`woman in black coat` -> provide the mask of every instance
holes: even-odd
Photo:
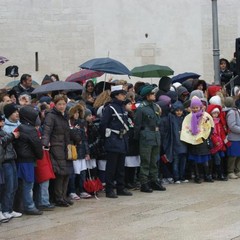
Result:
[[[22,180],[23,188],[23,200],[24,210],[26,214],[31,215],[39,215],[43,213],[37,209],[33,201],[32,195],[32,191],[34,183],[34,171],[35,163],[37,159],[42,159],[43,155],[41,142],[35,127],[38,116],[38,112],[34,108],[30,106],[25,106],[21,108],[19,113],[21,125],[17,128],[19,129],[20,137],[16,141],[14,146],[17,154],[17,165],[18,177]]]
[[[42,143],[45,148],[50,148],[50,152],[53,168],[56,178],[54,181],[54,193],[56,206],[67,207],[74,203],[68,199],[66,195],[67,191],[68,183],[70,174],[73,172],[73,168],[72,161],[68,161],[67,158],[68,153],[67,150],[67,146],[70,140],[69,130],[70,131],[67,114],[65,112],[67,104],[67,97],[64,95],[56,95],[54,98],[54,102],[55,106],[46,116],[43,127],[43,132]]]

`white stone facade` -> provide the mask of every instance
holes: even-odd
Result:
[[[109,56],[122,62],[130,69],[136,66],[149,63],[171,66],[176,74],[187,71],[197,72],[203,76],[201,77],[211,83],[213,78],[212,35],[212,0],[95,0],[0,0],[0,56],[6,56],[10,61],[0,66],[0,88],[13,79],[4,76],[6,67],[12,65],[19,65],[19,74],[30,73],[35,81],[41,82],[45,74],[57,73],[63,81],[69,75],[77,71],[80,64],[92,58]],[[220,49],[220,57],[231,59],[235,50],[235,39],[240,37],[240,5],[239,0],[218,0],[219,33]],[[39,56],[39,71],[35,71],[35,51]],[[133,81],[139,79],[133,77]]]

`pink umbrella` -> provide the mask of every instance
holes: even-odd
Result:
[[[0,56],[0,65],[4,64],[5,62],[10,61],[8,59],[2,56]]]
[[[85,69],[84,69],[80,70],[80,71],[73,74],[66,78],[68,79],[64,80],[67,82],[80,82],[84,83],[87,80],[93,78],[99,77],[103,75],[104,73],[102,72]]]

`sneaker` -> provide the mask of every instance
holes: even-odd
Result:
[[[167,178],[167,182],[168,180],[169,184],[173,184],[174,183],[174,179],[172,178]]]
[[[9,220],[13,218],[13,216],[8,212],[4,212],[2,213],[5,218],[9,219]]]
[[[166,185],[164,184],[169,184],[169,182],[167,178],[163,178],[161,181],[161,184]]]
[[[185,179],[186,180],[181,180],[181,183],[189,183],[189,180]]]
[[[229,173],[228,176],[229,179],[238,179],[238,176],[235,175],[235,173]]]
[[[1,211],[0,213],[0,221],[1,223],[5,223],[9,221],[10,219],[5,217]]]
[[[80,193],[79,197],[80,195],[80,198],[86,199],[91,198],[91,195],[85,192],[81,192],[83,193]]]
[[[18,218],[22,216],[22,213],[13,211],[9,214],[14,218]]]
[[[69,195],[72,200],[80,200],[80,197],[75,193],[70,193]]]
[[[181,182],[178,180],[173,183],[177,184],[180,184]]]

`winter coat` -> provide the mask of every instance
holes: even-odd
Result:
[[[115,133],[112,130],[109,137],[105,137],[106,128],[117,131],[122,131],[126,130],[123,125],[118,118],[113,110],[110,106],[114,108],[125,123],[126,125],[127,123],[127,113],[124,108],[123,102],[118,100],[115,97],[111,102],[106,105],[103,110],[103,114],[100,121],[100,129],[101,137],[104,138],[104,146],[106,151],[109,152],[115,152],[119,153],[126,154],[128,150],[128,133],[122,135]]]
[[[128,121],[129,133],[128,131],[129,135],[129,148],[127,154],[127,156],[138,156],[139,154],[139,142],[134,139],[134,126],[133,117],[129,112],[128,117]]]
[[[33,98],[37,97],[35,96],[37,95],[33,95],[31,93],[34,89],[35,88],[31,87],[27,89],[23,88],[21,85],[21,83],[18,83],[17,85],[12,88],[12,90],[16,92],[17,97],[18,97],[23,93],[25,93],[29,95],[32,95],[32,99]]]
[[[87,154],[89,154],[89,149],[86,132],[86,122],[83,120],[82,120],[78,119],[80,120],[75,120],[73,124],[71,125],[70,130],[70,139],[71,143],[75,144],[77,149],[77,159],[84,159]]]
[[[211,135],[211,139],[212,143],[211,153],[214,154],[219,151],[226,151],[226,147],[224,142],[227,140],[226,137],[226,135],[222,124],[219,118],[214,118],[214,125],[215,123],[214,129]]]
[[[187,144],[180,140],[180,134],[182,126],[182,123],[184,119],[184,116],[180,117],[176,116],[174,113],[170,113],[169,115],[169,119],[171,132],[170,137],[171,135],[172,143],[172,152],[178,155],[179,154],[187,153]]]
[[[17,153],[17,162],[20,163],[34,162],[38,159],[42,158],[43,155],[41,141],[39,138],[37,131],[35,127],[36,120],[38,116],[38,112],[32,107],[30,106],[26,106],[21,108],[19,114],[21,123],[18,128],[20,133],[20,137],[15,141],[15,149]]]
[[[231,108],[227,113],[226,117],[227,123],[229,129],[228,138],[229,141],[240,141],[240,114],[239,110],[235,108]]]
[[[100,134],[97,126],[92,122],[87,124],[87,137],[88,143],[90,154],[90,158],[93,159],[97,159],[102,155],[101,152],[101,148],[100,144],[101,144],[100,138]]]
[[[54,107],[51,111],[46,114],[46,117],[43,125],[43,129],[42,144],[47,147],[50,145],[50,151],[51,159],[54,171],[56,173],[60,175],[68,175],[72,173],[73,169],[72,161],[68,161],[67,158],[68,153],[67,150],[67,146],[70,142],[70,138],[69,133],[70,130],[67,117],[65,113],[64,115],[55,108]]]
[[[5,163],[9,161],[15,160],[17,157],[16,153],[13,147],[12,142],[15,139],[13,134],[11,133],[7,133],[1,129],[0,130],[0,146],[1,144],[0,151],[0,164],[3,163]]]
[[[160,109],[157,104],[147,101],[143,101],[140,105],[136,110],[134,117],[134,139],[140,140],[139,141],[140,145],[156,146],[160,147],[161,139],[159,128],[160,121]]]

